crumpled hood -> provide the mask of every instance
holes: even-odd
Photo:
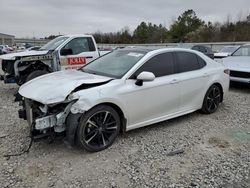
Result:
[[[246,71],[250,71],[250,57],[246,56],[229,56],[231,57],[224,58],[223,61],[224,66],[231,70]]]
[[[30,50],[32,51],[26,51],[14,53],[11,53],[3,55],[0,56],[0,59],[9,60],[15,60],[15,57],[20,57],[29,56],[40,55],[44,55],[48,53],[48,51],[36,51],[32,50],[34,51]]]
[[[113,78],[96,75],[91,74],[76,70],[63,70],[65,71],[61,71],[41,76],[30,81],[20,87],[19,92],[23,97],[31,99],[39,102],[45,104],[51,104],[61,102],[65,100],[66,98],[74,89],[83,84],[93,84],[105,82],[110,80]]]

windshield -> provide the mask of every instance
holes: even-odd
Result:
[[[233,56],[250,56],[250,46],[244,46],[240,47],[237,51],[234,52]]]
[[[81,70],[85,72],[116,78],[120,78],[126,74],[146,53],[147,52],[135,50],[117,50],[112,52],[93,61],[80,69]]]
[[[70,37],[58,37],[54,39],[49,42],[40,48],[40,50],[54,50],[60,45],[68,39]]]
[[[230,53],[230,54],[234,52],[238,47],[232,47],[234,46],[230,47],[225,47],[220,50],[221,53]]]

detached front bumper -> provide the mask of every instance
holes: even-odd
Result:
[[[55,109],[54,109],[50,111],[49,107],[46,105],[40,104],[37,102],[28,99],[24,99],[21,103],[22,103],[23,108],[18,111],[19,117],[19,118],[23,119],[27,121],[30,127],[31,134],[33,138],[33,139],[45,137],[52,135],[56,133],[61,133],[65,131],[66,129],[66,119],[69,113],[70,113],[70,109],[74,102],[70,102],[66,104],[64,102],[61,107],[59,103],[59,109],[55,111]]]

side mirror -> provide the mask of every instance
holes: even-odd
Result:
[[[73,55],[73,50],[70,48],[64,48],[66,49],[61,49],[60,53],[62,56]]]
[[[142,72],[137,76],[137,80],[135,84],[139,86],[142,86],[144,81],[153,81],[155,79],[155,75],[151,72],[144,71]]]

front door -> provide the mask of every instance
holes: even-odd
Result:
[[[145,63],[132,75],[130,79],[126,80],[126,83],[121,91],[121,98],[125,102],[128,114],[128,129],[137,128],[141,126],[162,120],[167,116],[173,114],[177,112],[179,108],[180,94],[180,88],[174,72],[173,56],[171,52],[160,54],[155,56]],[[136,79],[134,78],[144,71],[152,72],[156,77],[154,81],[144,82],[142,86],[135,85]]]

